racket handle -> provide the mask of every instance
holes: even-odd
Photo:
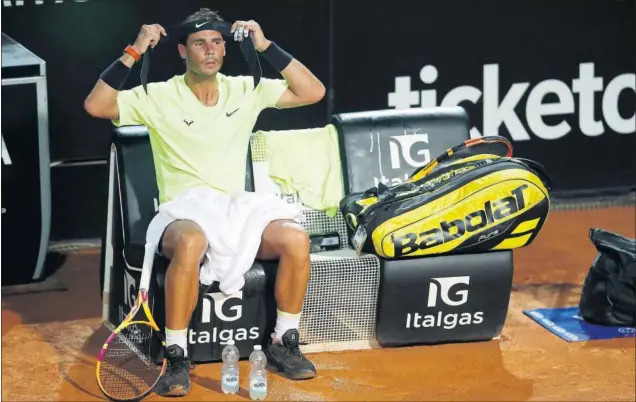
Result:
[[[145,251],[142,268],[142,272],[140,280],[140,290],[148,290],[152,271],[156,249],[156,245],[149,243],[145,244]]]

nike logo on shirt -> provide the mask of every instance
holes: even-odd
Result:
[[[226,117],[230,117],[241,108],[237,108],[237,109],[233,111],[228,113],[227,111],[226,113]]]

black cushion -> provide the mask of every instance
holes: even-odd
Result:
[[[148,227],[156,212],[154,205],[158,205],[159,195],[156,180],[154,161],[148,132],[145,126],[123,126],[115,129],[113,143],[116,150],[116,174],[118,175],[119,191],[121,195],[121,208],[125,210],[122,217],[124,244],[124,255],[128,264],[134,267],[140,268],[143,262],[146,233]],[[247,191],[254,191],[251,159],[251,152],[248,152],[246,179],[245,183]]]
[[[388,110],[345,113],[333,115],[331,123],[338,129],[346,193],[363,191],[377,185],[377,181],[387,180],[384,184],[396,184],[398,179],[402,181],[428,160],[433,159],[451,147],[469,139],[469,120],[466,111],[461,107],[437,107],[428,109],[420,108],[401,110]]]

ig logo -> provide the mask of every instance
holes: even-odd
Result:
[[[126,270],[124,270],[125,275],[124,276],[124,301],[129,308],[131,308],[135,305],[137,294],[136,285],[136,281],[134,277]]]
[[[242,300],[242,290],[230,295],[226,295],[221,292],[205,294],[213,299],[214,303],[214,313],[220,320],[228,322],[236,321],[242,317],[242,305],[238,304],[229,308],[229,310],[235,312],[230,316],[225,315],[223,311],[223,307],[226,301],[230,299],[237,299]],[[204,298],[202,306],[202,323],[209,323],[211,319],[211,302],[209,298]]]
[[[424,166],[430,162],[430,149],[421,147],[425,144],[428,146],[428,134],[413,134],[411,135],[407,135],[391,136],[389,139],[389,145],[391,164],[392,169],[400,169],[402,159],[410,166],[416,168]]]
[[[470,277],[468,276],[463,276],[459,277],[431,278],[431,283],[429,284],[428,307],[435,307],[438,299],[438,294],[444,304],[451,306],[458,306],[464,304],[467,300],[468,290],[460,290],[455,292],[454,296],[459,296],[459,300],[455,301],[449,298],[449,294],[452,287],[458,284],[463,284],[468,285]]]

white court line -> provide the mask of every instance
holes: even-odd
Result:
[[[339,309],[335,309],[337,310],[331,311],[332,316],[337,320],[344,326],[348,328],[351,332],[355,333],[356,337],[360,339],[365,339],[364,334],[368,332],[366,327],[360,323],[360,320],[358,320]]]
[[[379,348],[379,344],[374,340],[369,340],[367,341],[359,341],[337,342],[318,343],[305,345],[300,345],[300,350],[304,353],[312,353],[335,352],[344,351],[367,350]]]
[[[346,327],[358,337],[358,340],[342,341],[320,342],[312,343],[304,345],[300,345],[300,348],[303,353],[311,353],[332,352],[356,350],[364,350],[375,349],[380,347],[377,341],[372,337],[368,339],[363,335],[367,330],[364,326],[356,322],[355,318],[340,310],[334,310],[329,312],[332,318],[337,321],[342,325]]]

